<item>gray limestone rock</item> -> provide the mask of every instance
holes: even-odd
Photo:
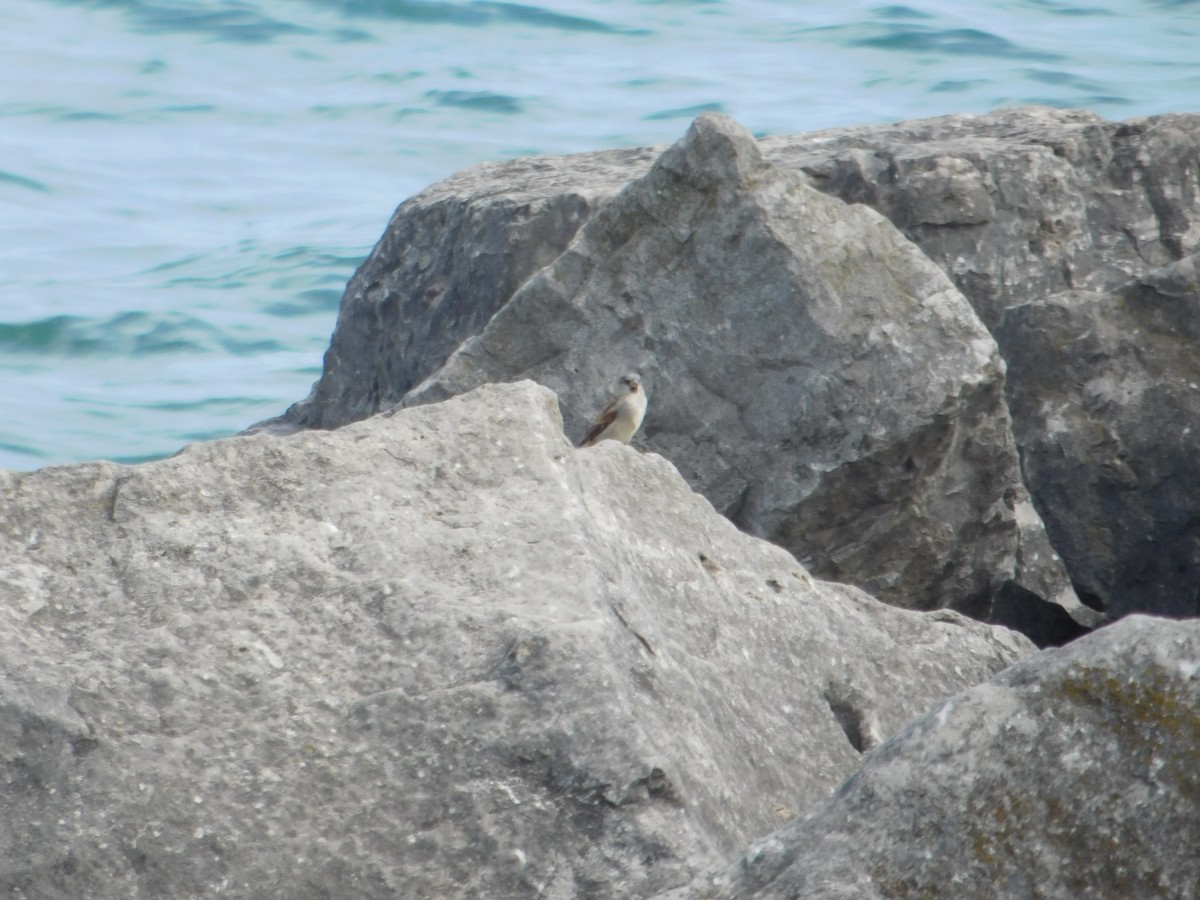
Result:
[[[282,432],[303,428],[335,428],[394,406],[466,339],[478,333],[529,276],[557,258],[597,206],[627,182],[631,172],[645,167],[658,153],[647,148],[574,155],[569,158],[533,158],[477,166],[434,185],[400,205],[380,240],[346,287],[323,370],[309,397],[290,408],[283,416],[255,427]]]
[[[550,391],[523,383],[487,387],[438,404],[386,414],[330,432],[251,436],[190,446],[172,459],[131,467],[99,463],[0,476],[0,894],[24,898],[234,897],[628,897],[676,888],[731,859],[746,843],[823,799],[860,765],[861,755],[938,701],[991,676],[1032,651],[1026,638],[946,611],[923,614],[885,606],[851,587],[817,582],[784,550],[739,532],[657,455],[610,443],[584,451],[572,450]]]
[[[1091,604],[1115,616],[1143,609],[1178,616],[1200,616],[1200,366],[1200,282],[1195,255],[1172,265],[1146,274],[1113,293],[1067,292],[1009,308],[996,330],[1000,340],[1011,347],[1009,386],[1016,435],[1022,447],[1025,474],[1055,546],[1068,561],[1078,588]]]
[[[769,837],[754,843],[732,866],[675,897],[841,900],[893,900],[900,897],[957,898],[1039,897],[1048,900],[1105,897],[1190,900],[1200,882],[1200,773],[1194,761],[1200,734],[1200,624],[1132,616],[1061,649],[1043,653],[944,703],[882,745],[831,799]]]
[[[703,115],[677,144],[591,216],[562,255],[528,279],[487,324],[405,400],[408,404],[443,398],[489,382],[529,376],[559,392],[569,434],[581,435],[615,373],[638,369],[649,387],[650,407],[641,442],[675,462],[688,480],[741,528],[785,546],[822,577],[855,583],[888,602],[915,608],[951,607],[986,617],[999,587],[1013,576],[1019,537],[1014,506],[1022,482],[1003,394],[1003,366],[991,337],[946,276],[881,217],[863,206],[848,206],[811,189],[800,176],[765,161],[752,137],[729,119]]]
[[[1186,616],[1200,613],[1200,541],[1194,511],[1200,507],[1200,460],[1191,423],[1196,422],[1195,257],[1200,248],[1200,115],[1163,115],[1112,123],[1084,111],[1025,108],[764,140],[764,153],[808,173],[817,187],[847,201],[866,203],[886,215],[951,276],[992,330],[1008,367],[1009,399],[1029,491],[1078,592],[1093,606],[1117,617],[1134,609]],[[1049,602],[1063,580],[1054,570],[1016,578],[1002,589],[992,610],[996,621],[1020,621],[1023,631],[1047,641],[1095,623],[1070,595],[1058,610]],[[1042,540],[1040,525],[1030,535],[1035,545]]]
[[[1086,111],[1027,108],[763,139],[760,151],[776,167],[804,173],[810,184],[849,203],[867,204],[886,216],[954,281],[989,328],[998,328],[1006,311],[1071,291],[1107,293],[1200,251],[1200,115],[1165,115],[1112,123]],[[930,521],[924,471],[897,479],[897,459],[882,462],[889,479],[862,478],[862,465],[846,463],[846,440],[865,433],[853,423],[814,421],[763,453],[781,461],[762,483],[727,463],[725,449],[715,445],[710,473],[668,447],[669,430],[700,429],[711,419],[742,418],[713,384],[682,381],[679,372],[651,373],[658,396],[643,440],[675,461],[694,485],[741,524],[790,547],[821,574],[854,582],[893,602],[924,606],[946,603],[1017,625],[1043,640],[1062,640],[1099,621],[1075,596],[1073,582],[1103,604],[1106,567],[1154,569],[1183,563],[1153,557],[1162,531],[1149,531],[1143,550],[1125,561],[1097,560],[1108,539],[1079,552],[1074,546],[1049,548],[1038,515],[1069,520],[1074,510],[1056,503],[1073,489],[1039,481],[1030,505],[987,425],[976,427],[994,461],[970,464],[978,476],[994,465],[996,484],[965,503],[975,519],[952,510],[947,520],[958,541],[923,526]],[[398,403],[414,386],[438,370],[463,342],[475,336],[528,280],[558,259],[597,210],[650,168],[659,151],[640,149],[478,166],[432,188],[400,207],[380,244],[349,286],[321,379],[310,397],[270,427],[334,427]],[[588,416],[626,360],[547,382],[562,391],[569,376],[580,396],[565,396],[571,425]],[[895,371],[896,359],[868,362],[886,374],[872,390],[883,407],[907,401],[891,395],[894,375],[902,391],[911,371]],[[900,571],[896,553],[876,558],[878,529],[908,531],[908,571]],[[841,236],[860,258],[874,251],[856,232],[863,215],[857,211],[826,234]],[[923,450],[946,437],[934,427],[909,434],[915,465],[936,465]],[[780,276],[752,272],[725,278],[751,298]],[[1002,327],[995,335],[1008,365],[1037,366]],[[1162,605],[1151,590],[1141,602],[1130,593],[1113,608],[1182,610],[1177,598]],[[657,358],[675,349],[677,334],[649,334],[642,349]],[[656,421],[664,391],[676,394],[683,412],[674,422]],[[729,294],[731,324],[756,318],[739,293]],[[873,358],[877,347],[851,331],[837,338]],[[787,377],[774,355],[760,374],[767,386]],[[990,515],[979,516],[983,496],[1012,492]],[[1107,515],[1094,523],[1099,535],[1124,529],[1122,521]],[[913,329],[918,359],[941,351]],[[751,416],[744,430],[761,445],[761,423]],[[791,403],[780,421],[810,412],[809,406]],[[715,269],[727,249],[717,245],[708,264]],[[817,534],[810,523],[819,520],[837,532]],[[722,429],[722,442],[731,443],[743,432]],[[951,573],[941,585],[934,573],[940,563]],[[975,562],[967,562],[966,543],[978,546]],[[893,511],[907,504],[917,511],[911,518]],[[1039,416],[1037,409],[1016,411],[1022,420]],[[852,386],[839,401],[859,402]],[[525,366],[502,375],[510,379],[531,370]],[[1167,372],[1188,362],[1164,360]],[[628,258],[630,281],[640,260]],[[797,439],[811,444],[793,456]],[[677,332],[693,326],[681,315]],[[894,510],[877,524],[878,509]],[[810,411],[823,414],[820,395]],[[646,273],[662,282],[669,272]]]
[[[958,115],[879,126],[833,130],[762,140],[764,153],[781,164],[804,170],[817,187],[848,202],[866,203],[885,215],[953,279],[986,323],[993,328],[1008,307],[1067,290],[1108,291],[1151,269],[1167,265],[1200,249],[1200,115],[1162,115],[1112,123],[1088,111],[1025,107],[977,115]],[[1007,361],[1009,348],[1001,341],[1001,350]]]

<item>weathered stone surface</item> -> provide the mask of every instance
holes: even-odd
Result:
[[[944,703],[876,750],[858,773],[816,810],[755,844],[717,878],[700,880],[692,889],[674,896],[886,900],[902,897],[955,898],[1194,898],[1200,879],[1200,771],[1194,763],[1200,735],[1200,624],[1132,616],[1059,650],[1045,652]]]
[[[1088,111],[1025,107],[976,116],[963,115],[764,139],[763,152],[781,164],[803,169],[819,188],[849,202],[866,203],[885,215],[950,275],[990,328],[996,325],[1007,307],[1068,290],[1108,291],[1135,277],[1200,250],[1200,115],[1162,115],[1112,123]],[[1008,347],[1001,341],[1001,353],[1008,359]]]
[[[1200,615],[1200,375],[1200,282],[1195,255],[1168,267],[1145,274],[1114,293],[1069,292],[1010,308],[997,329],[999,339],[1011,347],[1009,384],[1016,433],[1023,450],[1025,477],[1041,509],[1054,544],[1069,562],[1078,587],[1091,603],[1116,616],[1145,608],[1176,616]]]
[[[763,156],[780,167],[803,171],[815,186],[848,202],[869,204],[891,220],[953,279],[989,328],[997,328],[1006,310],[1074,290],[1105,293],[1200,251],[1200,115],[1165,115],[1111,123],[1090,112],[1029,107],[976,116],[960,116],[763,139]],[[608,152],[477,167],[404,204],[368,263],[350,285],[322,379],[308,400],[292,409],[274,427],[335,426],[387,407],[444,364],[459,343],[478,334],[518,287],[567,247],[587,219],[629,181],[645,175],[657,150]],[[1027,501],[1016,495],[1003,504],[1004,540],[984,529],[976,581],[998,586],[998,593],[959,601],[960,608],[1018,623],[1031,634],[1068,636],[1097,622],[1075,597],[1072,581],[1103,602],[1105,575],[1094,566],[1151,570],[1180,563],[1155,557],[1162,530],[1151,531],[1140,552],[1123,561],[1097,561],[1097,552],[1059,547],[1071,576],[1046,548],[1036,513],[1013,542],[1006,520]],[[747,490],[748,528],[762,506],[764,518],[790,519],[794,514],[829,521],[831,508],[855,530],[872,517],[872,504],[904,505],[909,499],[904,481],[885,496],[857,490],[858,472],[839,488],[840,462],[821,479],[827,493],[813,492],[796,503]],[[768,522],[756,532],[784,542],[823,574],[852,581],[896,603],[954,603],[947,592],[890,590],[888,585],[904,583],[887,563],[861,571],[855,548],[806,543],[808,532],[781,537],[782,525]],[[711,488],[687,460],[672,456],[692,482],[727,513],[739,514],[728,483]],[[569,420],[587,415],[615,372],[607,371],[593,383],[571,373],[587,409],[566,409]],[[1054,506],[1066,489],[1040,484],[1032,492],[1038,513],[1070,519],[1072,508]],[[687,390],[697,422],[710,418],[705,402],[713,391],[663,380],[657,391]],[[837,459],[839,435],[820,424],[803,439],[832,443],[812,455],[823,460]],[[1160,606],[1156,591],[1147,591],[1129,608],[1178,610],[1175,599]],[[998,331],[1001,356],[1011,365],[1024,355]],[[1108,516],[1093,526],[1100,533],[1122,530],[1123,522]],[[656,442],[653,417],[647,427],[646,444],[670,455],[671,448]],[[655,334],[654,353],[674,347]],[[780,484],[797,480],[784,472]],[[1178,505],[1196,505],[1188,495]]]
[[[882,605],[853,588],[813,581],[787,552],[740,532],[693,492],[665,459],[611,443],[582,452],[571,449],[551,393],[526,383],[485,388],[443,403],[381,416],[331,432],[253,436],[192,446],[172,459],[135,467],[93,464],[0,476],[0,894],[29,897],[627,897],[674,888],[727,861],[749,841],[818,801],[858,767],[861,754],[935,702],[985,679],[1031,651],[1024,637],[946,611],[922,615]]]
[[[281,431],[304,428],[332,428],[362,419],[396,405],[410,389],[434,371],[463,340],[477,333],[528,277],[557,257],[597,206],[629,180],[631,170],[643,169],[658,153],[648,148],[575,155],[569,158],[534,158],[478,166],[434,185],[399,206],[381,239],[346,287],[322,376],[308,397],[265,426]]]
[[[1040,646],[1059,646],[1108,621],[1108,616],[1103,612],[1084,605],[1079,599],[1059,555],[1052,545],[1042,521],[1026,492],[1022,489],[1015,502],[1016,518],[1020,529],[1016,567],[1016,577],[1001,587],[993,603],[989,620],[1018,629]]]
[[[1184,616],[1200,613],[1200,545],[1193,511],[1200,507],[1200,460],[1189,423],[1196,421],[1195,256],[1200,250],[1200,115],[1163,115],[1110,123],[1089,112],[1025,108],[764,140],[764,153],[810,174],[818,187],[848,201],[864,202],[886,215],[945,270],[992,329],[1008,367],[1009,398],[1030,492],[1077,590],[1113,616],[1137,609]],[[1073,622],[1045,601],[1052,572],[1032,573],[1005,586],[992,611],[998,621],[1020,620],[1026,633],[1065,636],[1089,619],[1067,598]]]
[[[918,608],[950,606],[986,617],[998,587],[1013,576],[1018,533],[1013,505],[1021,478],[1003,395],[1003,367],[991,337],[947,278],[880,216],[861,206],[848,206],[809,188],[799,176],[764,161],[752,137],[728,119],[705,115],[648,170],[595,212],[563,255],[528,280],[488,323],[405,401],[412,404],[442,398],[494,381],[529,376],[560,393],[569,434],[580,435],[615,371],[639,370],[647,383],[651,406],[640,440],[675,463],[692,484],[743,529],[787,547],[820,576],[855,583],[891,603]]]

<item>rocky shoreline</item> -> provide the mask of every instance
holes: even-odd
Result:
[[[1200,239],[1200,116],[1161,116],[1115,124],[1081,111],[1028,108],[756,141],[731,119],[703,115],[674,146],[479,165],[406,200],[347,289],[321,377],[308,398],[242,437],[194,445],[168,460],[131,467],[98,463],[0,475],[0,770],[0,890],[17,897],[799,897],[1195,895],[1200,780],[1191,761],[1200,731],[1200,591],[1197,316]],[[572,448],[611,380],[629,369],[644,376],[651,410],[632,447]]]

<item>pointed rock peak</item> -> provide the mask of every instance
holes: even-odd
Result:
[[[723,181],[745,179],[747,175],[768,166],[753,135],[729,117],[712,113],[705,113],[695,119],[683,137],[662,154],[649,175],[651,179],[658,171],[665,171],[687,180],[701,189]]]
[[[637,226],[649,219],[668,229],[681,241],[686,240],[700,222],[711,220],[714,209],[728,209],[749,198],[772,176],[790,178],[790,174],[765,160],[754,137],[731,118],[707,112],[696,119],[682,138],[661,154],[645,175],[632,181],[590,221],[584,232],[594,237],[601,235],[610,246],[623,243]]]

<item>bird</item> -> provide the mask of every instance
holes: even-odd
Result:
[[[647,397],[640,376],[632,373],[624,376],[619,381],[616,394],[592,424],[580,444],[580,448],[593,446],[604,440],[616,440],[627,444],[641,426],[647,407]]]

